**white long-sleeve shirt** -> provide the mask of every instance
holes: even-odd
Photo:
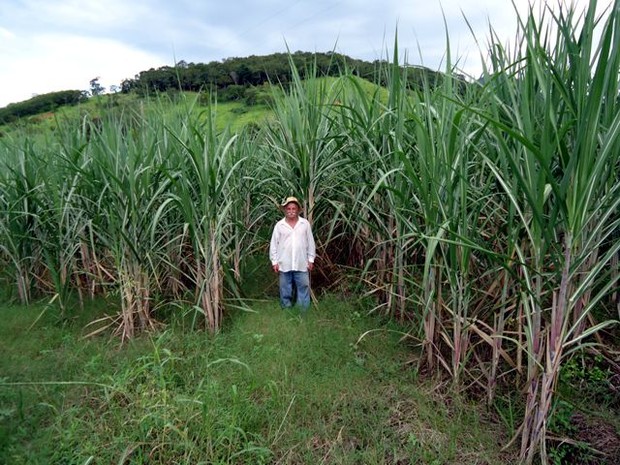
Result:
[[[274,228],[272,235],[269,254],[272,265],[278,264],[280,272],[297,271],[307,271],[308,262],[314,263],[315,255],[315,244],[311,228],[309,221],[299,216],[297,222],[294,228],[289,225],[284,218],[277,222]]]

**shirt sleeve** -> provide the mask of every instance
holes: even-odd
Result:
[[[276,223],[275,227],[274,227],[270,243],[269,256],[272,266],[278,264],[278,258],[277,254],[278,248],[278,224]]]
[[[308,223],[307,232],[307,239],[306,237],[307,243],[307,258],[308,262],[313,263],[314,263],[315,258],[316,254],[316,248],[314,239],[310,223]]]

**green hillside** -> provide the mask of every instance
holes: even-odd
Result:
[[[378,61],[371,63],[334,53],[318,53],[296,52],[292,54],[276,53],[269,55],[226,59],[220,62],[200,63],[188,63],[181,61],[174,66],[166,66],[141,72],[132,79],[127,79],[114,88],[113,95],[107,94],[96,78],[90,82],[90,90],[68,90],[39,95],[25,101],[14,103],[0,109],[0,135],[9,132],[15,127],[31,127],[53,118],[56,114],[82,117],[86,114],[99,118],[102,110],[118,106],[122,108],[136,105],[136,98],[144,102],[159,101],[178,103],[191,101],[196,95],[201,106],[208,106],[212,100],[221,104],[238,103],[223,108],[221,114],[222,124],[239,119],[227,117],[229,111],[240,115],[246,113],[251,114],[239,118],[242,125],[260,115],[246,107],[262,107],[272,101],[274,92],[286,91],[295,78],[338,77],[345,73],[385,87],[385,77],[380,71],[388,62]],[[443,78],[441,73],[423,67],[401,68],[410,88],[420,89],[424,85],[438,85]],[[71,110],[76,105],[79,110]]]
[[[163,108],[166,113],[174,113],[179,111],[188,110],[196,112],[204,112],[211,108],[217,113],[219,129],[229,126],[232,130],[236,130],[250,122],[260,122],[268,112],[268,107],[264,105],[248,105],[243,102],[225,102],[211,105],[208,98],[192,92],[176,93],[172,96],[164,95],[156,98],[140,97],[134,94],[125,94],[103,95],[91,98],[76,105],[59,106],[52,111],[47,111],[18,119],[10,123],[0,125],[0,133],[6,136],[18,132],[25,131],[30,134],[37,134],[41,135],[55,128],[59,125],[72,124],[85,118],[90,119],[100,119],[116,113],[143,111],[152,111],[157,108]]]
[[[272,114],[270,103],[283,92],[278,86],[261,86],[258,99],[250,103],[243,100],[219,102],[217,94],[211,94],[192,92],[170,91],[151,97],[143,96],[133,93],[104,94],[63,105],[51,105],[54,108],[18,118],[13,121],[0,125],[0,135],[4,136],[24,132],[30,135],[44,136],[48,131],[53,131],[60,125],[78,124],[85,119],[98,120],[115,114],[156,111],[171,115],[187,112],[202,115],[209,111],[215,115],[217,129],[221,131],[227,129],[233,132],[237,132],[249,124],[259,125]],[[331,93],[333,102],[337,102],[345,87],[350,87],[351,83],[336,77],[314,78]],[[377,91],[382,95],[382,99],[387,100],[387,91],[373,83],[362,78],[352,77],[359,87],[370,96]]]

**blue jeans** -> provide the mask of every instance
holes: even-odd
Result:
[[[305,310],[309,308],[310,304],[310,287],[309,272],[295,271],[291,271],[287,272],[279,272],[280,305],[284,308],[290,308],[293,306],[294,288],[296,291],[296,304]]]

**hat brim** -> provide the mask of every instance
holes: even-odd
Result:
[[[281,204],[280,208],[283,209],[287,208],[285,207],[292,203],[297,205],[300,210],[302,209],[302,207],[300,203],[296,201],[290,201],[284,204]]]

